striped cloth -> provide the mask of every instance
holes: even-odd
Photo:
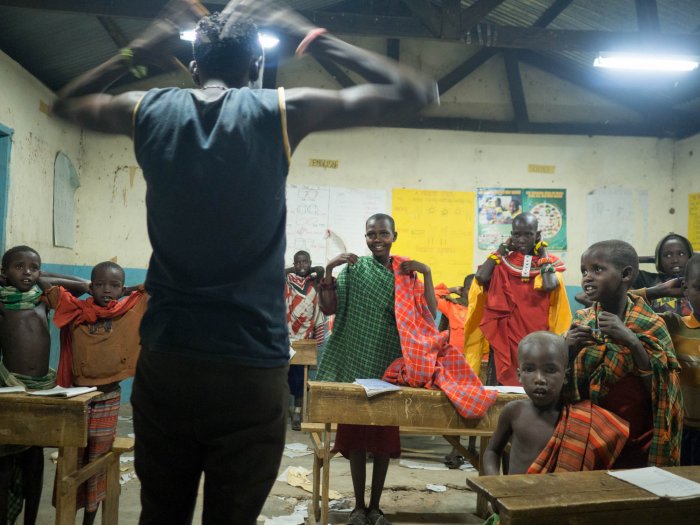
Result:
[[[3,308],[7,310],[26,310],[35,308],[43,293],[41,289],[38,285],[34,285],[31,289],[26,292],[21,292],[12,286],[0,286],[0,303],[2,303]]]
[[[88,418],[88,446],[78,450],[78,469],[82,467],[111,450],[116,432],[121,396],[121,391],[119,387],[117,390],[103,394],[90,401]],[[77,493],[77,508],[85,507],[86,512],[94,512],[98,509],[99,503],[106,498],[106,470],[101,470],[80,486]]]
[[[527,474],[569,471],[583,471],[607,469],[611,468],[622,449],[629,434],[629,426],[625,421],[612,413],[597,406],[586,400],[573,405],[565,405],[553,434],[546,446],[528,469]]]
[[[624,324],[635,333],[647,352],[653,374],[651,400],[653,417],[653,434],[647,463],[651,466],[673,466],[679,464],[683,414],[679,375],[679,366],[669,334],[663,321],[640,297],[628,294]],[[630,349],[603,338],[599,344],[584,347],[578,354],[572,371],[574,380],[571,384],[573,399],[580,400],[588,390],[590,400],[595,404],[600,404],[600,400],[606,396],[609,388],[625,376],[638,373]],[[597,328],[597,318],[601,311],[600,303],[595,303],[592,307],[577,311],[573,323]]]
[[[360,257],[356,264],[346,266],[339,275],[337,281],[337,304],[333,331],[327,342],[320,362],[316,379],[320,381],[353,382],[359,378],[380,378],[389,364],[401,354],[401,345],[394,315],[394,274],[372,257]]]
[[[448,332],[438,332],[425,300],[423,283],[417,279],[415,272],[407,275],[400,272],[400,263],[410,259],[394,256],[391,261],[394,272],[395,298],[395,317],[401,342],[402,356],[392,363],[385,372],[383,379],[396,384],[429,389],[439,389],[443,391],[460,415],[466,418],[479,418],[496,402],[497,392],[485,390],[477,376],[467,363],[461,351],[448,343],[449,336]]]

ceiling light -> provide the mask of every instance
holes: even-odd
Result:
[[[279,44],[279,39],[273,35],[264,33],[259,33],[259,40],[261,45],[264,49],[268,49],[273,48]],[[180,34],[180,39],[192,42],[196,39],[196,30],[189,30],[187,31],[182,31]]]
[[[697,56],[669,55],[647,54],[619,53],[601,53],[594,61],[594,67],[613,69],[644,71],[692,71],[698,67],[700,60]]]

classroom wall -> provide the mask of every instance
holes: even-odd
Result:
[[[390,194],[392,188],[473,191],[480,187],[535,187],[568,189],[568,250],[563,256],[570,266],[565,280],[572,294],[578,287],[577,259],[587,244],[587,195],[602,188],[646,189],[646,199],[637,196],[630,203],[621,203],[635,219],[646,213],[651,219],[646,223],[630,221],[630,243],[650,254],[659,238],[672,228],[683,234],[686,230],[687,191],[700,191],[693,150],[700,152],[700,136],[679,142],[641,138],[487,134],[483,133],[397,129],[363,129],[313,135],[303,142],[294,156],[289,178],[291,184],[312,184],[386,190]],[[41,253],[47,269],[89,277],[89,268],[99,260],[114,259],[127,268],[129,285],[144,279],[150,251],[145,224],[145,185],[129,139],[85,132],[52,118],[40,111],[40,102],[50,103],[54,94],[5,55],[0,52],[0,124],[15,130],[10,171],[7,246],[28,242]],[[526,95],[532,103],[533,120],[555,120],[607,114],[632,122],[637,116],[525,65],[523,72]],[[494,58],[444,96],[442,106],[431,109],[431,114],[467,116],[473,118],[510,118],[511,112],[507,84],[502,76],[503,63]],[[69,154],[82,184],[76,193],[76,249],[54,248],[52,238],[53,161],[59,149]],[[402,43],[402,61],[432,69],[438,78],[464,59],[463,49],[455,44],[426,45],[420,42]],[[278,83],[292,87],[308,81],[320,87],[337,88],[334,80],[309,58],[284,64],[279,73]],[[310,168],[309,158],[339,159],[339,169]],[[555,165],[555,174],[532,174],[527,171],[528,164]],[[363,43],[381,52],[385,43],[380,39],[364,39]],[[475,263],[485,258],[486,252],[476,252]]]

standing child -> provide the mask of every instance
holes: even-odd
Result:
[[[562,400],[562,390],[567,381],[566,377],[569,369],[567,346],[563,337],[549,332],[540,331],[528,335],[519,343],[518,356],[518,374],[528,398],[510,402],[502,410],[497,427],[484,454],[484,474],[497,476],[500,472],[501,457],[507,443],[511,443],[508,474],[539,473],[566,471],[585,471],[611,468],[623,447],[629,432],[627,422],[586,400],[572,405]]]
[[[390,363],[402,355],[401,347],[394,306],[394,272],[410,273],[416,271],[423,275],[425,282],[424,297],[434,316],[436,305],[430,267],[416,261],[406,261],[395,265],[390,250],[397,237],[393,218],[384,214],[375,214],[366,221],[366,242],[373,256],[363,258],[350,253],[339,255],[327,264],[325,278],[321,281],[320,303],[324,314],[336,314],[334,330],[327,343],[319,367],[317,379],[321,381],[352,382],[359,378],[381,378]],[[356,502],[348,523],[352,525],[385,525],[389,524],[379,507],[390,458],[400,456],[399,431],[397,427],[338,425],[334,449],[350,460],[352,479]],[[367,452],[374,454],[370,502],[367,507],[364,500]],[[333,268],[347,263],[336,281],[332,276]]]
[[[682,421],[682,404],[679,380],[679,366],[668,331],[662,319],[640,297],[627,293],[638,271],[638,256],[633,247],[624,241],[612,240],[592,244],[581,257],[582,288],[593,306],[577,312],[566,338],[573,364],[573,395],[578,399],[586,399],[614,413],[629,423],[631,436],[613,468],[635,468],[649,465],[664,466],[679,464]]]
[[[286,272],[285,293],[285,298],[287,309],[287,326],[290,342],[301,340],[315,339],[318,347],[324,342],[324,316],[319,307],[317,292],[315,286],[324,274],[324,269],[320,267],[312,267],[310,255],[307,251],[298,251],[293,257],[293,267]],[[294,411],[292,415],[291,424],[292,429],[296,431],[301,430],[301,409],[304,387],[304,367],[300,365],[290,365],[288,375],[290,392],[294,397]]]
[[[102,394],[91,401],[89,411],[88,446],[79,453],[80,467],[110,451],[115,437],[121,398],[120,381],[133,376],[140,349],[139,327],[147,305],[147,296],[141,288],[120,301],[125,292],[125,276],[123,270],[118,264],[108,261],[97,264],[92,270],[89,291],[91,297],[85,300],[78,299],[63,287],[55,286],[48,289],[46,293],[50,304],[55,310],[54,323],[61,328],[61,353],[58,372],[58,383],[62,386],[96,386]],[[79,489],[77,507],[85,507],[83,525],[90,525],[94,522],[99,504],[106,496],[106,478],[104,471],[88,479]]]
[[[536,217],[530,213],[522,213],[513,220],[511,237],[489,256],[476,272],[469,298],[470,308],[465,327],[465,356],[478,353],[482,343],[480,337],[472,337],[480,330],[490,346],[493,353],[488,367],[495,367],[496,381],[502,385],[517,386],[517,348],[521,339],[534,331],[547,330],[562,334],[570,325],[571,315],[561,273],[566,269],[557,257],[547,253],[546,244],[541,238]]]
[[[671,336],[678,360],[681,366],[680,375],[680,382],[683,396],[684,410],[683,428],[681,450],[681,465],[700,465],[700,255],[694,255],[685,266],[683,288],[691,313],[683,316],[673,311],[667,311],[660,314],[664,320]],[[654,294],[655,289],[667,287],[666,282],[645,291],[650,295]]]
[[[5,283],[0,288],[0,386],[23,386],[31,390],[49,389],[55,386],[56,373],[49,368],[50,338],[49,334],[47,301],[39,285],[45,286],[41,271],[41,258],[35,250],[27,246],[16,246],[6,251],[3,256],[0,272]],[[24,525],[32,525],[36,522],[43,482],[44,457],[42,448],[11,445],[0,445],[0,524],[13,523],[25,504]],[[53,276],[53,281],[67,284],[75,279],[67,276]]]

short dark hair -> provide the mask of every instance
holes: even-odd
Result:
[[[632,267],[633,273],[630,281],[633,282],[639,271],[639,260],[637,252],[631,244],[621,240],[608,240],[595,243],[588,248],[584,253],[596,250],[604,254],[607,260],[619,270],[621,270],[628,266]]]
[[[21,253],[30,252],[36,254],[41,262],[41,258],[38,252],[34,249],[28,246],[24,245],[20,245],[11,248],[6,251],[3,255],[1,264],[3,269],[7,269],[12,259],[16,254]]]
[[[246,71],[253,59],[263,56],[263,51],[259,39],[257,26],[252,20],[241,18],[228,24],[230,16],[223,16],[218,11],[208,16],[203,17],[196,26],[196,37],[193,43],[193,56],[200,70],[209,76],[218,74],[227,79],[232,74],[241,74]]]
[[[99,270],[106,269],[112,269],[116,270],[120,272],[122,277],[122,285],[125,281],[125,273],[122,267],[118,264],[112,261],[105,261],[99,263],[92,268],[91,275],[91,281],[95,281],[94,280],[95,273]]]
[[[547,331],[536,331],[528,334],[521,340],[518,346],[518,359],[526,347],[540,343],[543,340],[548,340],[561,350],[561,356],[565,366],[568,366],[569,356],[566,341],[563,336]]]
[[[365,221],[367,225],[370,221],[374,221],[385,220],[389,222],[391,227],[392,231],[396,232],[395,226],[395,222],[393,218],[389,215],[382,213],[378,213],[371,216]]]
[[[686,265],[684,275],[686,282],[692,277],[696,275],[700,274],[700,254],[694,254],[688,261]]]
[[[529,212],[523,212],[514,217],[512,223],[514,228],[516,224],[520,224],[526,226],[530,223],[534,223],[536,230],[539,226],[537,217],[533,214]]]
[[[309,260],[311,260],[311,256],[310,256],[309,252],[303,250],[299,250],[301,251],[298,251],[294,254],[293,259],[295,259],[299,256],[305,255]]]

